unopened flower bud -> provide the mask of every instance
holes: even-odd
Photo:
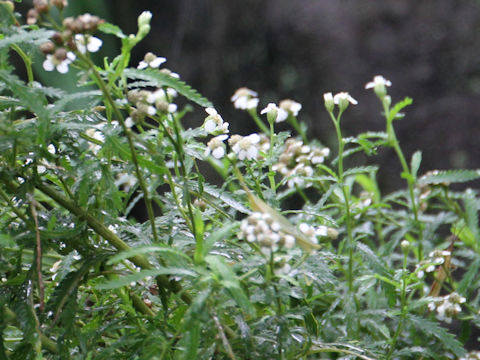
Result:
[[[51,0],[51,4],[59,9],[59,10],[63,10],[68,4],[67,0]]]
[[[55,46],[52,41],[48,41],[40,45],[40,51],[45,54],[52,54],[55,50]]]
[[[67,51],[63,48],[59,48],[55,50],[54,57],[60,61],[62,61],[66,59],[67,57]]]
[[[333,96],[331,92],[327,93],[326,93],[323,95],[324,99],[324,104],[326,109],[329,113],[333,112],[333,110],[335,105]]]
[[[64,43],[62,34],[58,32],[57,32],[53,34],[51,40],[52,38],[53,43],[58,46],[62,46],[63,44]]]
[[[47,1],[48,0],[33,0],[33,4],[35,9],[39,14],[48,12],[49,10],[49,5]]]
[[[408,240],[404,239],[405,240],[402,240],[400,244],[402,250],[406,255],[409,252],[410,248],[410,242]]]
[[[33,8],[27,12],[27,20],[26,20],[28,25],[31,25],[36,24],[37,21],[39,16],[38,12]]]
[[[337,229],[328,227],[327,230],[327,235],[330,239],[335,240],[338,238],[339,233]]]

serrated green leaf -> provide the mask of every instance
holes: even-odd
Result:
[[[472,290],[474,290],[470,288],[477,285],[477,281],[475,280],[479,278],[480,266],[480,258],[477,258],[469,265],[468,270],[463,276],[462,280],[460,282],[457,287],[457,292],[462,295],[467,294]]]
[[[462,344],[457,340],[456,341],[455,336],[448,332],[442,327],[440,327],[437,323],[427,319],[419,317],[415,315],[409,315],[407,318],[414,328],[425,333],[426,334],[435,337],[441,341],[445,347],[451,351],[458,357],[465,355],[466,351]]]
[[[480,178],[480,169],[475,170],[438,170],[424,175],[418,179],[418,184],[423,185],[430,184],[453,183],[461,183],[471,181]]]
[[[224,239],[228,237],[234,228],[238,226],[238,223],[229,223],[219,229],[216,229],[210,233],[210,235],[205,239],[204,248],[204,256],[206,256],[209,252],[215,243]]]
[[[390,111],[389,114],[388,121],[393,121],[393,120],[401,118],[403,116],[400,116],[399,112],[406,107],[412,104],[413,102],[412,98],[407,97],[401,101],[396,104],[395,105]]]
[[[191,262],[190,257],[184,253],[169,247],[165,245],[148,245],[146,246],[141,246],[132,248],[126,251],[123,251],[112,257],[107,261],[107,265],[115,264],[121,261],[141,254],[162,253],[168,254],[181,257],[185,259],[189,262]]]
[[[98,102],[99,101],[102,94],[102,92],[98,90],[91,90],[93,91],[89,91],[73,93],[64,96],[55,103],[55,112],[57,113],[63,110],[68,103],[74,101],[91,97],[96,97]]]
[[[194,89],[184,82],[169,75],[161,72],[156,69],[150,69],[142,70],[130,68],[124,70],[124,74],[127,78],[145,80],[153,82],[158,87],[170,87],[174,89],[179,93],[188,99],[204,107],[211,107],[213,106],[211,102],[200,94]]]

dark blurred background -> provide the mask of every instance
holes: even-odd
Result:
[[[408,159],[417,148],[423,150],[423,161],[420,172],[435,169],[480,167],[480,145],[477,139],[480,134],[480,0],[405,1],[393,0],[371,1],[361,0],[139,0],[70,0],[70,12],[92,12],[121,27],[125,33],[134,33],[137,27],[136,18],[145,9],[153,13],[151,34],[135,49],[131,65],[136,65],[148,50],[168,59],[166,65],[213,102],[225,120],[230,122],[231,133],[250,133],[254,125],[247,115],[234,109],[229,98],[238,87],[246,86],[259,92],[261,108],[269,102],[291,97],[304,105],[299,117],[310,125],[309,135],[334,148],[333,127],[323,106],[323,92],[348,91],[360,104],[350,108],[342,120],[346,136],[369,130],[376,131],[384,129],[379,103],[373,92],[364,90],[364,84],[380,73],[393,82],[389,91],[395,102],[408,95],[414,99],[414,104],[406,110],[406,118],[396,123],[397,133]],[[392,150],[384,149],[375,157],[361,162],[380,163],[382,170],[379,175],[383,191],[393,191],[399,184],[400,166]],[[103,56],[113,56],[111,49],[119,45],[112,40],[104,50]],[[16,8],[25,15],[31,1],[25,1]]]

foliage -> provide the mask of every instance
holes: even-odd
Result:
[[[259,112],[257,93],[242,87],[231,99],[261,131],[246,136],[228,135],[228,126],[209,101],[161,65],[165,60],[149,53],[137,68],[129,67],[131,49],[149,33],[151,13],[140,14],[137,34],[125,35],[119,28],[89,14],[61,20],[65,1],[35,2],[35,14],[29,12],[28,25],[21,25],[8,1],[0,3],[4,14],[0,44],[0,173],[0,359],[112,359],[328,359],[473,358],[464,345],[476,339],[479,324],[480,234],[478,223],[479,198],[476,189],[454,190],[449,185],[479,179],[480,170],[435,170],[419,176],[422,154],[416,151],[409,164],[397,140],[394,125],[412,101],[409,97],[395,105],[386,91],[391,82],[379,76],[365,86],[374,90],[382,105],[386,131],[343,137],[341,123],[343,114],[357,102],[348,93],[324,94],[325,107],[336,130],[338,145],[335,159],[317,139],[309,139],[306,125],[297,121],[301,105],[291,100],[269,105]],[[358,152],[373,156],[379,147],[396,152],[407,187],[384,196],[376,181],[377,165],[345,167],[345,159]],[[31,62],[39,47],[45,55],[44,70],[78,71],[78,86],[96,86],[73,94],[35,82]],[[102,44],[93,34],[97,30],[122,40],[122,53],[98,66],[89,55]],[[21,80],[8,59],[11,50],[23,59],[28,80]],[[276,123],[287,121],[293,132],[275,132]],[[180,109],[172,102],[178,94],[191,103]],[[196,128],[184,128],[186,116],[196,123]],[[146,212],[146,220],[138,215],[138,208]],[[206,107],[207,116],[200,116],[200,107]]]

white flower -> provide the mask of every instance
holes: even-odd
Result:
[[[239,160],[250,159],[255,159],[258,154],[258,149],[256,144],[260,142],[260,136],[255,133],[248,136],[243,137],[236,142],[232,147],[233,152],[237,155]]]
[[[228,138],[228,135],[220,135],[211,139],[207,144],[207,148],[205,152],[205,156],[207,156],[211,154],[214,158],[218,159],[222,158],[225,154],[225,145],[223,141]]]
[[[87,51],[92,53],[98,51],[102,45],[102,40],[96,37],[90,35],[76,34],[74,38],[77,49],[84,55]]]
[[[162,57],[158,57],[149,51],[144,57],[144,60],[140,62],[138,66],[136,67],[139,69],[144,69],[148,67],[153,68],[157,68],[166,61],[166,58]]]
[[[335,104],[342,108],[342,105],[345,104],[348,106],[348,103],[350,103],[354,105],[358,104],[358,103],[354,98],[350,96],[348,92],[340,92],[335,95],[333,99]]]
[[[266,108],[265,108],[259,113],[264,114],[266,113],[270,118],[270,116],[274,117],[274,121],[277,123],[281,122],[287,119],[288,115],[287,111],[281,108],[277,107],[277,105],[273,103],[269,103]]]
[[[239,88],[231,98],[231,100],[234,104],[235,108],[244,110],[255,109],[258,105],[259,99],[257,98],[258,94],[256,92],[245,87],[241,87],[243,88]]]
[[[285,99],[280,102],[279,107],[284,110],[291,113],[294,117],[297,117],[299,112],[302,108],[302,105],[299,103],[289,99]]]
[[[391,86],[391,82],[380,75],[378,75],[374,77],[373,81],[370,82],[365,85],[365,89],[368,89],[373,88],[375,93],[379,98],[383,100],[384,98],[389,103],[391,102],[391,98],[387,98],[387,92],[386,88],[387,86]]]
[[[76,58],[75,54],[71,52],[67,52],[65,58],[60,58],[55,54],[47,54],[46,59],[43,63],[44,70],[48,71],[52,71],[56,69],[58,72],[64,74],[68,72],[68,68],[69,64],[73,62]]]
[[[382,76],[381,75],[377,75],[376,77],[375,75],[373,81],[369,82],[365,85],[365,89],[375,88],[381,86],[385,87],[386,86],[390,87],[392,85],[391,81],[390,81],[386,79]]]
[[[219,133],[227,133],[229,132],[228,127],[229,127],[229,123],[228,122],[224,122],[222,117],[217,112],[214,108],[208,108],[204,110],[210,115],[205,119],[204,125],[203,125],[206,132],[210,134]]]

